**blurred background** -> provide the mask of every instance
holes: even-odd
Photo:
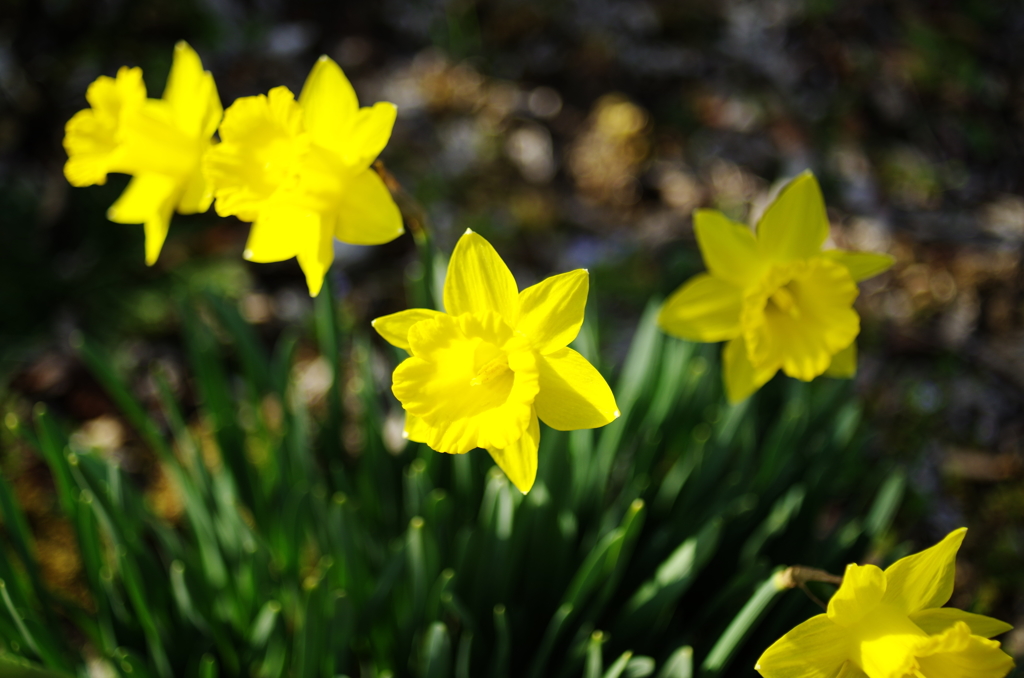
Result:
[[[185,381],[175,299],[191,290],[212,288],[232,299],[270,342],[288,328],[310,322],[312,305],[296,262],[257,266],[240,258],[249,225],[214,215],[176,216],[158,264],[144,266],[142,228],[109,223],[103,215],[128,181],[113,175],[105,186],[73,190],[63,178],[62,126],[81,107],[88,83],[125,65],[142,66],[151,97],[161,95],[175,41],[188,40],[215,77],[224,105],[283,83],[297,93],[317,56],[327,53],[345,69],[363,103],[396,102],[400,115],[382,161],[424,208],[439,248],[447,253],[467,226],[490,239],[523,285],[574,267],[591,269],[591,312],[598,308],[608,355],[622,356],[644,306],[702,269],[689,218],[694,207],[714,206],[737,220],[754,219],[780,181],[810,167],[823,185],[836,246],[891,253],[898,262],[891,272],[863,285],[858,307],[864,321],[856,391],[865,404],[870,441],[863,464],[897,460],[910,468],[910,495],[896,522],[899,536],[924,547],[962,524],[971,529],[959,562],[957,600],[1019,626],[1005,641],[1011,654],[1024,654],[1024,269],[1024,50],[1024,3],[965,0],[836,2],[832,0],[697,1],[613,0],[388,0],[354,3],[266,0],[4,0],[0,18],[0,391],[4,408],[24,413],[40,400],[77,424],[77,434],[123,458],[169,515],[182,511],[175,494],[71,350],[78,332],[108,345],[125,371],[141,375],[154,363]],[[352,324],[407,307],[406,283],[423,275],[410,235],[382,247],[339,246],[329,282]],[[50,582],[74,581],[79,565],[65,554],[70,528],[41,520],[40,557]],[[44,468],[6,460],[28,513],[49,511]],[[322,365],[310,357],[296,368],[312,399],[323,392]]]

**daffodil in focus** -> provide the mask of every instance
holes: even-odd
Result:
[[[266,95],[239,98],[227,110],[219,131],[221,143],[207,155],[206,168],[215,192],[217,213],[223,216],[233,215],[252,224],[244,255],[248,260],[265,263],[297,258],[313,297],[319,293],[326,273],[334,258],[333,239],[353,244],[368,245],[387,243],[403,233],[401,214],[379,175],[369,168],[389,140],[396,115],[395,105],[384,102],[360,109],[354,89],[337,64],[326,56],[320,58],[310,73],[297,100],[287,87],[275,87]]]
[[[451,258],[443,292],[445,313],[421,308],[408,310],[375,319],[372,326],[390,343],[411,353],[393,372],[393,392],[406,411],[405,434],[411,440],[425,443],[438,452],[461,454],[478,447],[486,449],[516,487],[526,494],[535,483],[540,420],[558,431],[601,427],[620,416],[612,392],[603,377],[584,357],[569,347],[582,326],[589,285],[588,271],[580,269],[557,275],[519,292],[515,278],[490,244],[479,235],[468,230],[460,239]]]
[[[818,182],[809,171],[792,180],[766,210],[754,231],[714,210],[697,210],[694,215],[694,230],[708,271],[691,279],[670,296],[660,312],[659,324],[666,333],[691,341],[710,342],[727,341],[723,352],[724,380],[729,401],[738,402],[750,396],[779,370],[790,376],[807,382],[822,374],[850,378],[856,371],[855,339],[860,329],[859,317],[852,305],[859,292],[856,283],[887,270],[894,260],[884,254],[821,249],[829,234],[829,223]]]
[[[765,678],[942,678],[1003,678],[1014,666],[1013,660],[991,638],[1013,628],[999,620],[943,606],[953,592],[956,553],[967,531],[964,527],[951,533],[937,545],[898,561],[884,571],[873,565],[848,565],[841,586],[829,602],[826,614],[820,614],[794,628],[764,652],[755,668]]]
[[[68,159],[63,172],[73,186],[104,184],[109,173],[131,174],[132,178],[125,191],[108,210],[107,217],[116,223],[145,225],[145,260],[150,266],[156,261],[166,238],[172,213],[190,214],[207,211],[212,201],[212,191],[203,176],[201,162],[212,141],[223,111],[212,75],[204,69],[196,52],[183,41],[175,46],[172,66],[162,99],[148,99],[141,69],[122,67],[114,78],[102,75],[90,85],[85,96],[91,107],[75,114],[66,124],[64,144]]]

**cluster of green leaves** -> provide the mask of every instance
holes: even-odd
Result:
[[[345,331],[327,288],[315,305],[315,340],[335,377],[322,415],[312,416],[291,378],[298,335],[285,333],[270,353],[232,304],[209,295],[182,306],[183,331],[199,409],[187,414],[157,372],[161,406],[153,412],[141,405],[101,350],[84,341],[79,353],[146,444],[156,453],[183,500],[184,516],[176,528],[158,517],[116,463],[90,450],[75,449],[61,423],[38,407],[31,424],[14,425],[18,434],[43,457],[51,470],[62,511],[74,526],[94,609],[84,609],[42,585],[30,530],[8,482],[0,478],[0,659],[65,675],[86,676],[85,657],[106,661],[113,676],[152,678],[179,676],[415,676],[425,678],[484,676],[686,677],[720,675],[732,663],[749,664],[769,643],[811,612],[807,597],[784,595],[772,615],[763,614],[780,596],[772,574],[782,562],[838,569],[886,531],[903,492],[897,473],[875,491],[882,470],[869,471],[860,449],[859,408],[845,383],[777,381],[739,407],[725,405],[712,348],[667,338],[655,328],[656,305],[647,308],[614,385],[622,417],[597,431],[543,432],[537,486],[525,497],[514,489],[483,452],[444,456],[412,442],[396,454],[385,446],[386,410],[397,408],[373,363],[382,357],[364,330]],[[575,346],[600,365],[596,324],[591,317]],[[357,427],[362,441],[358,456],[345,449],[343,431]],[[219,464],[204,462],[203,445],[219,450]],[[353,396],[362,407],[342,407]]]

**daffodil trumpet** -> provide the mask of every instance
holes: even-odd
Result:
[[[742,402],[779,371],[806,382],[822,375],[849,378],[856,372],[856,338],[860,330],[860,319],[852,304],[858,295],[857,283],[887,270],[894,260],[885,254],[822,249],[829,234],[829,223],[818,182],[809,171],[794,178],[767,208],[754,231],[714,210],[697,210],[694,214],[694,231],[708,271],[689,280],[669,297],[659,313],[659,324],[666,333],[695,342],[727,342],[723,351],[723,376],[729,401]]]
[[[75,114],[66,124],[64,144],[68,159],[63,172],[73,186],[103,185],[111,172],[133,175],[127,188],[107,212],[108,219],[117,223],[144,225],[146,263],[151,265],[156,262],[167,235],[172,212],[187,214],[206,212],[213,200],[212,191],[202,172],[202,159],[213,143],[213,136],[221,119],[223,110],[212,75],[204,69],[196,52],[184,41],[176,45],[170,73],[161,99],[148,99],[141,69],[122,67],[114,78],[102,75],[90,85],[85,96],[91,107]]]
[[[404,436],[444,453],[460,454],[484,447],[517,488],[526,494],[536,481],[541,420],[558,431],[601,427],[620,415],[614,397],[604,378],[584,357],[569,347],[582,326],[589,286],[589,273],[581,269],[557,275],[520,291],[514,277],[492,246],[481,236],[468,230],[459,240],[450,261],[443,292],[445,312],[426,309],[411,309],[375,319],[372,325],[385,340],[411,355],[394,370],[392,390],[406,412]]]

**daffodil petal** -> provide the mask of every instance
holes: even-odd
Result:
[[[757,239],[760,252],[765,258],[783,261],[808,258],[820,253],[821,247],[829,234],[829,223],[822,194],[817,181],[812,173],[805,171],[790,182],[766,210],[757,226]]]
[[[778,370],[778,366],[772,366],[765,368],[755,368],[750,362],[744,338],[740,336],[729,341],[724,348],[722,353],[723,369],[723,378],[727,397],[730,403],[738,403],[746,399],[771,379]]]
[[[733,339],[741,334],[740,315],[742,304],[742,293],[741,289],[722,279],[710,274],[698,274],[685,283],[670,296],[661,309],[658,319],[659,326],[668,334],[693,341],[712,342]]]
[[[358,100],[352,85],[336,62],[326,56],[321,56],[307,77],[299,97],[299,102],[303,111],[306,130],[312,135],[316,143],[344,157],[346,151],[349,146],[352,124],[358,109]]]
[[[147,265],[151,266],[156,263],[168,233],[170,220],[172,212],[172,205],[169,201],[144,222],[145,244],[145,256]]]
[[[954,608],[945,608],[938,608],[924,609],[909,615],[910,619],[927,634],[934,635],[941,633],[958,622],[965,622],[970,630],[971,634],[986,638],[991,638],[1012,630],[1012,625],[994,618],[968,612]]]
[[[342,197],[334,236],[343,242],[360,245],[375,245],[392,241],[404,232],[402,216],[388,189],[378,174],[373,169],[365,169],[354,177],[350,185]]]
[[[518,288],[510,270],[491,245],[479,235],[468,230],[459,240],[450,260],[443,294],[445,309],[451,315],[492,311],[496,312],[512,327],[516,327],[519,315]]]
[[[213,194],[212,185],[206,180],[203,172],[197,171],[191,176],[186,184],[176,207],[177,212],[181,214],[193,214],[202,213],[208,210],[213,200]]]
[[[849,564],[845,571],[842,584],[828,603],[827,616],[833,622],[844,627],[850,627],[855,625],[875,608],[887,593],[887,576],[881,569],[873,565]]]
[[[850,647],[844,630],[829,620],[826,614],[819,614],[793,628],[764,652],[758,660],[755,669],[765,678],[835,678],[850,654]]]
[[[410,328],[417,323],[424,320],[431,320],[445,314],[433,310],[416,308],[417,309],[409,309],[374,319],[370,324],[384,339],[394,346],[406,350],[410,350],[408,336]]]
[[[859,282],[873,277],[887,271],[896,261],[891,255],[866,252],[839,250],[825,250],[822,255],[827,257],[846,267],[854,281]]]
[[[317,236],[314,244],[301,246],[297,253],[297,260],[305,276],[311,298],[318,296],[323,284],[324,279],[334,259],[334,254],[332,229],[322,227],[320,214],[307,212],[303,214],[303,220],[309,220],[308,225],[304,223],[299,227],[304,230],[309,229]]]
[[[522,291],[519,295],[520,318],[516,329],[530,339],[534,347],[542,353],[550,353],[565,347],[575,339],[583,322],[589,287],[589,273],[582,268],[550,277]]]
[[[175,188],[175,183],[172,178],[158,174],[144,174],[132,178],[125,190],[121,195],[107,211],[107,218],[115,223],[128,224],[136,224],[143,223],[170,202]]]
[[[212,75],[204,70],[199,56],[185,41],[179,41],[175,47],[172,65],[162,99],[171,105],[178,128],[192,137],[211,136],[222,116],[223,110]]]
[[[884,602],[891,604],[909,614],[928,608],[937,608],[947,603],[953,592],[956,554],[966,534],[966,528],[959,528],[948,535],[939,543],[925,550],[898,560],[885,570],[885,575],[888,583],[885,595]]]
[[[551,428],[563,431],[594,428],[606,425],[620,415],[613,393],[602,375],[582,355],[567,347],[546,355],[539,356],[540,390],[536,398],[535,405],[538,416]]]
[[[492,458],[514,485],[524,494],[529,492],[535,481],[538,465],[538,450],[540,433],[537,413],[533,412],[531,417],[529,425],[521,437],[515,442],[507,447],[500,449],[490,447],[486,448]]]
[[[694,211],[693,220],[695,234],[706,266],[713,275],[738,287],[742,288],[759,278],[763,272],[765,265],[759,255],[757,241],[752,230],[744,224],[734,222],[717,210],[702,209]]]
[[[296,256],[301,249],[315,248],[318,242],[319,219],[311,212],[297,209],[281,201],[268,201],[264,205],[253,222],[243,255],[245,259],[258,263],[266,263],[286,260]]]
[[[346,164],[359,167],[368,166],[378,157],[390,138],[397,114],[397,106],[388,102],[378,102],[372,106],[359,109],[354,117],[349,137],[345,140],[346,144],[342,157]]]
[[[176,187],[175,182],[172,178],[157,174],[147,174],[133,177],[126,189],[114,204],[108,209],[107,216],[112,222],[126,224],[144,224],[146,261],[148,265],[153,265],[157,260],[168,232],[171,215],[173,211],[173,200]]]
[[[856,343],[852,342],[847,348],[840,351],[832,357],[832,362],[824,373],[827,377],[848,379],[854,377],[856,373],[857,363],[857,356]]]

